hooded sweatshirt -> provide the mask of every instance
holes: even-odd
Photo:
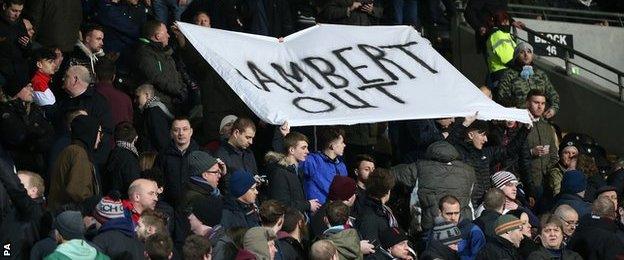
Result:
[[[96,260],[111,259],[105,255],[100,253],[93,247],[89,245],[86,241],[79,239],[75,239],[66,242],[59,245],[53,253],[44,258],[46,260],[53,260],[57,259],[68,260]]]
[[[275,233],[270,229],[263,227],[253,227],[246,232],[243,243],[244,249],[250,252],[255,255],[257,260],[267,260],[271,259],[268,245],[268,241],[276,239]]]
[[[363,259],[363,255],[360,249],[360,239],[356,229],[345,229],[344,225],[340,225],[331,227],[324,232],[323,236],[334,243],[338,250],[340,260],[351,259]]]

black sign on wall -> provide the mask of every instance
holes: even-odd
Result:
[[[538,32],[537,31],[538,35],[529,34],[528,41],[534,48],[534,53],[538,55],[545,56],[551,56],[555,57],[564,58],[566,53],[565,49],[558,47],[543,39],[547,38],[556,42],[571,49],[575,48],[574,47],[573,42],[573,35],[569,34],[554,33],[544,32]],[[570,53],[570,58],[574,57],[573,53]]]

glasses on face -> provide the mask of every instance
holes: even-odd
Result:
[[[567,220],[562,218],[562,222],[563,221],[567,224],[565,225],[571,226],[576,228],[578,225],[579,224],[578,221]]]

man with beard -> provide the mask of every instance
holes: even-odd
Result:
[[[284,214],[284,221],[281,230],[277,232],[277,239],[276,246],[278,250],[276,254],[282,259],[305,259],[307,255],[307,249],[303,244],[303,239],[309,236],[308,234],[305,216],[299,211],[289,207]]]

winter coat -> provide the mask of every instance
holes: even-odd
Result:
[[[557,250],[562,255],[559,257],[555,256],[550,250],[543,247],[540,247],[540,249],[530,254],[526,259],[531,260],[582,260],[583,258],[577,253],[573,251],[565,249],[561,250]]]
[[[534,252],[539,250],[541,246],[541,244],[539,244],[531,238],[524,236],[520,243],[520,245],[518,249],[519,254],[521,255],[523,259],[527,259],[529,255],[533,253]]]
[[[49,122],[44,116],[43,112],[38,106],[33,103],[30,104],[30,112],[28,112],[25,103],[18,99],[6,102],[0,105],[0,138],[2,145],[11,156],[18,170],[29,170],[34,172],[43,173],[47,164],[44,158],[44,154],[48,152],[53,142],[54,129]]]
[[[508,145],[504,146],[486,146],[481,149],[477,149],[473,144],[466,141],[461,141],[455,138],[451,139],[447,138],[449,142],[455,145],[455,147],[460,154],[463,161],[474,168],[476,180],[472,193],[472,201],[473,205],[480,205],[482,201],[482,197],[488,189],[492,187],[491,179],[490,166],[494,163],[501,162],[508,158],[511,155],[520,153],[522,148],[522,144],[526,138],[527,132],[526,128],[521,128],[518,133]],[[463,130],[460,132],[465,132],[465,127],[461,126]],[[457,134],[457,136],[465,136],[462,134]]]
[[[526,108],[526,98],[531,89],[538,89],[544,91],[548,105],[547,108],[552,108],[556,111],[559,111],[560,103],[559,95],[544,72],[533,65],[534,74],[527,80],[526,80],[519,76],[523,66],[515,66],[511,67],[504,75],[498,86],[494,96],[494,100],[502,105],[507,107]]]
[[[324,204],[328,195],[331,183],[336,175],[347,176],[347,170],[342,158],[338,157],[332,160],[320,151],[308,154],[305,161],[304,161],[299,164],[299,169],[302,169],[305,177],[304,188],[307,200],[314,199],[318,199],[320,204]]]
[[[438,203],[439,199],[446,195],[452,195],[456,197],[460,200],[461,210],[461,215],[465,218],[472,219],[473,214],[470,205],[471,191],[475,181],[475,177],[474,170],[468,165],[461,161],[460,155],[452,145],[445,141],[439,141],[430,145],[426,152],[426,159],[420,161],[417,165],[418,172],[417,183],[418,204],[422,210],[422,226],[423,230],[428,230],[434,227],[434,218],[439,215]],[[412,188],[416,183],[407,186]]]
[[[87,241],[79,239],[74,239],[65,242],[59,245],[53,253],[44,258],[46,260],[109,260],[110,258],[106,255],[97,251],[94,247],[88,244]]]
[[[76,43],[83,17],[82,6],[81,1],[73,0],[41,0],[39,1],[34,1],[28,8],[26,13],[27,17],[32,17],[31,21],[34,27],[37,31],[36,40],[45,47],[58,47],[64,53],[71,51]]]
[[[419,259],[438,259],[451,260],[455,259],[459,260],[460,259],[457,253],[453,251],[447,246],[443,244],[437,240],[433,240],[428,243],[427,247],[421,255]]]
[[[260,226],[260,221],[258,213],[255,205],[247,205],[239,201],[236,198],[228,197],[224,199],[224,204],[222,214],[221,226],[226,229],[229,229],[235,227],[244,227],[248,228]]]
[[[32,45],[30,42],[25,46],[19,43],[19,38],[27,36],[25,26],[21,17],[15,22],[9,22],[4,17],[0,19],[0,38],[7,38],[0,42],[0,71],[5,79],[10,80],[6,83],[17,85],[15,86],[24,86],[27,84],[29,71],[29,66],[27,58],[31,51]]]
[[[463,260],[475,259],[479,251],[484,247],[486,242],[484,233],[477,225],[473,223],[468,219],[463,218],[457,225],[461,232],[462,239],[458,245],[458,253],[459,257]]]
[[[501,237],[496,235],[494,238],[488,241],[483,249],[478,253],[477,259],[490,260],[518,260],[523,259],[516,248],[513,243]]]
[[[94,18],[96,22],[104,27],[104,48],[106,52],[115,52],[120,53],[120,58],[116,63],[125,71],[130,64],[128,58],[132,56],[133,48],[136,44],[140,36],[141,29],[147,18],[147,11],[145,6],[139,1],[136,6],[124,1],[115,2],[108,0],[102,1],[96,1],[97,14]]]
[[[556,201],[552,208],[554,209],[563,204],[566,204],[570,206],[575,209],[578,214],[579,218],[581,218],[585,216],[589,216],[591,213],[591,204],[583,200],[583,198],[576,194],[565,193],[561,193],[556,197]]]
[[[549,173],[547,181],[547,186],[548,190],[552,196],[555,196],[559,194],[561,190],[561,182],[563,179],[563,175],[567,169],[566,169],[559,163],[558,162],[549,172]]]
[[[616,256],[624,253],[624,243],[617,237],[617,232],[622,232],[613,220],[591,216],[580,217],[581,220],[577,228],[566,247],[568,249],[577,252],[582,258],[587,260],[610,259],[616,259]]]
[[[522,143],[522,147],[519,154],[510,153],[507,158],[499,164],[491,165],[491,172],[496,172],[502,170],[513,173],[525,186],[525,188],[531,188],[526,186],[530,183],[529,175],[531,168],[531,155],[528,143],[525,139]],[[488,141],[485,146],[499,146],[510,142],[520,130],[519,126],[509,128],[505,125],[493,124],[488,135]],[[532,191],[527,189],[531,196],[533,195]]]
[[[173,115],[169,111],[163,103],[158,100],[153,102],[148,103],[141,114],[141,118],[142,124],[139,124],[140,128],[138,129],[139,137],[139,144],[137,147],[142,151],[154,151],[160,153],[171,143],[170,126],[173,119]]]
[[[310,210],[310,204],[306,199],[303,186],[303,175],[294,164],[289,166],[284,155],[279,153],[269,152],[266,156],[268,167],[269,198],[277,200],[283,203],[285,206],[294,208],[304,213]]]
[[[119,259],[124,257],[134,259],[142,259],[144,256],[144,245],[136,238],[135,231],[135,226],[129,218],[122,217],[122,218],[111,219],[104,224],[100,229],[98,235],[94,237],[93,242],[101,249],[103,253],[114,259]]]
[[[356,220],[355,226],[360,235],[362,240],[366,240],[379,242],[379,235],[383,231],[391,228],[388,217],[384,213],[383,206],[380,200],[375,199],[370,197],[367,197],[364,202],[362,207]],[[374,244],[372,245],[378,246],[378,244]]]
[[[190,177],[188,168],[189,166],[188,156],[191,152],[199,150],[199,147],[195,141],[191,139],[191,141],[188,147],[184,153],[181,152],[171,140],[169,144],[163,152],[159,153],[156,159],[155,165],[163,172],[165,181],[164,186],[164,200],[174,207],[180,206],[183,198],[184,192],[186,190],[188,181]]]
[[[346,230],[345,227],[341,225],[342,226],[335,226],[328,229],[322,235],[323,239],[326,239],[332,241],[338,250],[339,257],[341,260],[352,259],[364,259],[360,247],[360,238],[358,234],[357,230],[351,228]]]
[[[100,82],[95,84],[95,88],[97,92],[104,96],[110,109],[112,118],[112,124],[116,126],[118,124],[124,121],[131,122],[133,121],[133,116],[134,112],[131,99],[128,95],[120,90],[115,88],[112,83]]]
[[[0,162],[0,184],[6,191],[7,196],[10,201],[10,206],[1,212],[2,217],[0,220],[0,242],[4,245],[10,244],[10,259],[28,259],[30,252],[30,247],[49,232],[49,228],[46,228],[42,220],[46,216],[44,206],[44,202],[43,198],[33,200],[28,195],[16,174],[14,174],[12,167],[4,162]]]
[[[39,242],[35,243],[31,249],[30,254],[30,260],[39,260],[53,253],[57,246],[57,242],[56,241],[53,237],[53,233],[51,235],[38,241]]]
[[[287,260],[291,260],[306,259],[307,257],[307,253],[305,247],[296,239],[290,236],[287,232],[279,231],[277,235],[277,239],[275,242],[277,249],[278,250],[276,254],[275,259]]]
[[[135,69],[138,82],[152,84],[155,88],[155,95],[165,104],[167,108],[175,114],[179,110],[175,106],[184,102],[186,98],[187,88],[186,84],[183,80],[181,73],[177,70],[176,63],[173,57],[173,50],[169,47],[163,47],[161,43],[154,42],[141,38],[139,46],[135,52]]]
[[[496,224],[497,219],[502,215],[500,213],[487,209],[485,209],[478,218],[475,219],[473,223],[477,225],[483,232],[486,238],[486,240],[490,241],[490,237],[491,238],[496,236],[495,230]]]
[[[122,194],[126,194],[131,183],[140,177],[140,171],[138,154],[137,154],[130,150],[122,147],[116,146],[111,152],[102,176],[103,182],[103,194],[109,194],[110,191],[115,190],[119,191]]]
[[[379,5],[374,5],[374,9],[372,15],[359,10],[355,10],[350,12],[346,9],[353,4],[354,0],[326,0],[321,2],[320,6],[318,7],[319,13],[317,17],[317,22],[322,23],[328,23],[352,25],[361,25],[365,26],[378,23],[377,19],[381,18],[383,14],[383,8]]]
[[[49,202],[48,206],[53,210],[63,205],[71,202],[78,203],[82,203],[91,198],[101,195],[99,181],[96,175],[95,168],[88,153],[85,144],[77,140],[73,140],[71,145],[65,148],[58,157],[51,174],[49,197]]]
[[[289,1],[285,0],[269,0],[264,2],[264,8],[266,13],[269,36],[278,38],[287,36],[294,32],[293,23]]]
[[[236,255],[239,250],[236,246],[232,239],[229,235],[224,233],[224,229],[222,227],[220,232],[214,236],[210,238],[211,242],[213,246],[212,255],[213,260],[227,260],[235,258]]]
[[[249,149],[240,149],[233,146],[227,142],[223,142],[215,154],[216,157],[224,161],[226,164],[229,172],[233,172],[237,170],[244,170],[249,172],[253,175],[258,175],[257,163],[256,162],[253,151]]]
[[[426,150],[429,146],[431,144],[437,141],[444,140],[442,133],[435,121],[431,119],[423,119],[421,120],[417,120],[397,121],[389,123],[389,132],[392,145],[394,148],[394,153],[401,156],[400,161],[404,163],[412,163],[424,158]]]
[[[253,151],[250,149],[243,149],[237,148],[233,146],[226,141],[221,144],[219,148],[215,154],[215,157],[219,158],[226,164],[228,172],[234,172],[238,170],[244,170],[249,172],[254,176],[258,175],[258,170],[257,165]],[[230,175],[225,175],[220,182],[220,187],[222,191],[227,194],[229,190],[228,186],[229,182]]]
[[[541,145],[550,145],[549,154],[544,156],[532,155],[530,178],[530,186],[546,187],[547,183],[546,178],[551,168],[555,166],[559,159],[556,139],[554,130],[551,124],[541,117],[538,121],[533,122],[533,126],[527,136],[528,147],[531,148]]]
[[[67,67],[78,65],[83,66],[88,69],[90,73],[93,80],[97,79],[96,78],[95,69],[95,65],[100,57],[103,57],[105,54],[103,50],[101,50],[97,53],[93,53],[82,41],[78,41],[75,45],[74,49],[68,57],[66,57],[66,62],[64,62]]]
[[[194,176],[189,179],[187,188],[185,193],[183,207],[189,206],[191,202],[195,200],[212,196],[216,197],[221,198],[220,192],[202,179],[200,180],[194,178],[201,178],[198,176]]]
[[[55,128],[59,134],[68,130],[64,119],[66,114],[72,110],[81,109],[86,111],[88,115],[97,118],[99,123],[102,128],[103,134],[99,147],[94,154],[94,164],[104,164],[108,158],[108,156],[112,147],[111,143],[114,126],[112,123],[112,117],[110,108],[105,97],[98,93],[93,86],[89,86],[85,92],[76,97],[58,101],[58,108],[57,119],[55,123]]]

